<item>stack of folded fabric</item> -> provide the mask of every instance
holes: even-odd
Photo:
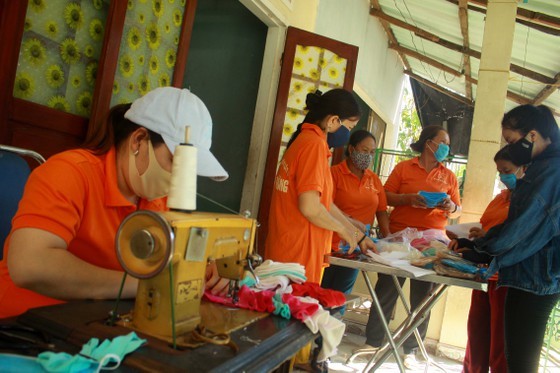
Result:
[[[334,290],[320,288],[319,284],[306,282],[305,267],[297,263],[283,263],[266,260],[253,271],[259,280],[258,284],[253,277],[247,277],[242,281],[238,296],[238,300],[235,304],[231,298],[213,295],[209,292],[205,292],[204,297],[213,302],[235,307],[260,311],[269,312],[288,319],[293,318],[300,320],[314,333],[319,332],[323,339],[323,345],[317,359],[322,361],[335,354],[338,346],[344,334],[345,324],[332,316],[321,306],[332,307],[343,305],[345,298],[344,294]]]

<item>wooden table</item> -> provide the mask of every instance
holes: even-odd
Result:
[[[195,349],[181,351],[172,349],[166,342],[138,333],[141,338],[147,339],[148,343],[126,357],[117,371],[214,372],[266,372],[276,370],[287,371],[288,360],[301,348],[317,337],[304,324],[297,320],[287,320],[273,315],[269,315],[231,333],[231,338],[240,349],[236,354],[229,347],[207,344]],[[114,305],[114,301],[81,301],[33,309],[15,319],[0,320],[0,325],[10,323],[29,326],[46,333],[51,336],[57,349],[73,354],[78,353],[82,345],[88,342],[90,338],[95,337],[101,340],[127,334],[132,330],[119,326],[108,326],[103,322]],[[123,313],[132,308],[132,300],[119,305],[119,312]]]

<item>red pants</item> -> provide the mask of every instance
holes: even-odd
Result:
[[[463,364],[463,372],[468,373],[486,373],[490,371],[493,373],[507,373],[507,364],[504,351],[504,305],[507,292],[507,287],[496,288],[497,282],[494,280],[488,280],[488,292],[476,290],[472,290],[471,306],[469,312],[467,330],[468,334],[468,338],[465,357]]]

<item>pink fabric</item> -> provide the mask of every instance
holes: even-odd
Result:
[[[342,292],[330,289],[321,288],[319,284],[311,282],[306,282],[302,284],[292,284],[292,288],[293,290],[292,294],[296,296],[308,296],[317,299],[322,306],[326,308],[338,307],[343,305],[346,301],[345,295]]]
[[[275,292],[266,290],[258,292],[252,290],[245,285],[243,285],[240,289],[238,294],[239,298],[238,302],[234,304],[231,298],[214,295],[207,291],[204,293],[204,297],[212,302],[222,304],[229,306],[252,310],[262,312],[272,312],[276,309],[272,300]]]
[[[289,306],[292,317],[302,321],[306,319],[310,316],[314,314],[319,309],[319,305],[315,303],[302,302],[295,296],[291,294],[282,294],[282,301]]]

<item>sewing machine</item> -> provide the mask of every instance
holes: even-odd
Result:
[[[246,270],[252,271],[253,267],[260,264],[261,257],[253,251],[253,244],[255,240],[256,220],[237,215],[195,212],[187,213],[172,211],[160,213],[144,210],[139,210],[129,215],[121,224],[117,232],[116,247],[118,258],[127,274],[139,279],[138,290],[134,308],[128,321],[133,329],[159,338],[168,340],[189,332],[195,329],[201,320],[200,310],[208,261],[214,259],[221,277],[236,281],[242,279]]]

